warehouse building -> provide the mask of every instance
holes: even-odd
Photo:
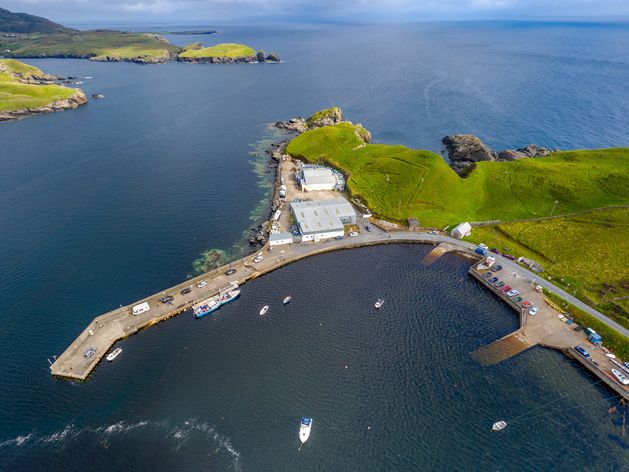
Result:
[[[345,182],[342,174],[330,168],[311,165],[303,165],[300,172],[296,175],[302,191],[330,191],[335,190],[340,191],[344,191]]]
[[[342,198],[325,200],[292,202],[290,205],[291,210],[302,237],[302,241],[317,241],[325,239],[333,238],[344,235],[344,226],[350,224],[356,224],[356,213],[351,204],[346,200]]]

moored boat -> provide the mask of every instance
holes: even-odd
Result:
[[[287,296],[283,301],[284,306],[285,305],[288,304],[291,300],[291,296]]]
[[[495,257],[491,256],[489,256],[478,266],[478,270],[484,270],[492,267],[496,261]]]
[[[304,444],[308,439],[311,431],[312,423],[312,418],[307,417],[303,417],[301,420],[299,432],[299,437],[302,444]]]
[[[200,318],[209,314],[218,309],[222,305],[218,296],[214,296],[199,303],[193,306],[193,310],[195,318]]]
[[[492,429],[493,432],[496,432],[506,428],[507,424],[505,421],[501,420],[493,424]]]
[[[629,385],[629,379],[620,371],[616,369],[612,368],[611,371],[618,381],[619,382],[623,385]]]
[[[374,307],[377,309],[381,308],[383,305],[385,301],[384,299],[378,299],[375,304]]]
[[[239,297],[241,292],[240,289],[236,289],[232,290],[229,290],[229,291],[222,294],[219,299],[221,304],[222,305],[226,304],[234,300]]]
[[[122,353],[122,348],[120,347],[118,347],[115,349],[110,353],[106,356],[107,361],[111,362],[112,361]]]
[[[259,311],[260,316],[262,316],[267,313],[270,307],[267,305],[266,305]]]

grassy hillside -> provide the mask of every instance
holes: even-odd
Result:
[[[18,110],[39,108],[50,104],[56,101],[66,99],[75,93],[74,89],[53,84],[47,85],[39,85],[23,83],[21,78],[28,79],[35,77],[44,77],[45,75],[41,70],[14,60],[0,60],[0,112]]]
[[[63,33],[74,32],[77,31],[60,25],[44,18],[23,13],[14,13],[0,7],[0,32],[9,33]]]
[[[8,57],[65,57],[88,58],[95,60],[121,60],[143,62],[163,62],[168,60],[181,49],[169,43],[163,38],[157,35],[140,33],[130,33],[111,31],[88,31],[84,32],[55,34],[39,34],[19,35],[15,37],[0,37],[0,50],[10,50],[3,54]]]
[[[545,158],[526,159],[510,162],[480,162],[475,170],[465,179],[458,176],[439,155],[429,151],[415,150],[399,145],[365,144],[359,135],[364,132],[360,127],[346,123],[312,130],[297,137],[288,144],[287,152],[311,162],[326,161],[348,174],[348,188],[352,195],[362,198],[374,213],[388,220],[403,221],[409,217],[418,218],[423,226],[442,227],[463,221],[510,220],[548,216],[554,209],[555,216],[608,205],[629,204],[629,149],[557,152]]]
[[[256,56],[256,51],[252,48],[246,45],[230,43],[226,43],[222,44],[218,44],[214,46],[203,48],[191,47],[186,49],[178,55],[182,58],[197,58],[220,57],[236,58],[245,57],[251,57]]]
[[[474,228],[471,239],[509,252],[515,255],[529,257],[542,265],[545,270],[544,276],[571,293],[575,293],[582,300],[613,317],[619,322],[629,328],[629,269],[626,264],[629,259],[629,239],[624,235],[629,228],[629,209],[612,209],[592,212],[582,215],[538,222],[507,223],[485,228]]]

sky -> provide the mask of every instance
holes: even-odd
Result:
[[[123,23],[179,23],[186,22],[212,24],[264,21],[325,22],[429,21],[446,20],[488,20],[497,19],[524,20],[629,21],[629,0],[0,0],[0,7],[16,12],[23,12],[45,17],[61,23],[100,22],[115,21]]]

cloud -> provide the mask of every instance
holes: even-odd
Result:
[[[542,18],[580,17],[586,19],[604,16],[610,18],[629,18],[629,0],[94,0],[5,0],[2,7],[14,11],[22,11],[48,17],[60,21],[91,20],[182,21],[191,20],[215,22],[261,18],[282,20],[287,19],[309,21],[320,19],[327,20],[354,20],[395,19],[402,20],[425,19]]]

